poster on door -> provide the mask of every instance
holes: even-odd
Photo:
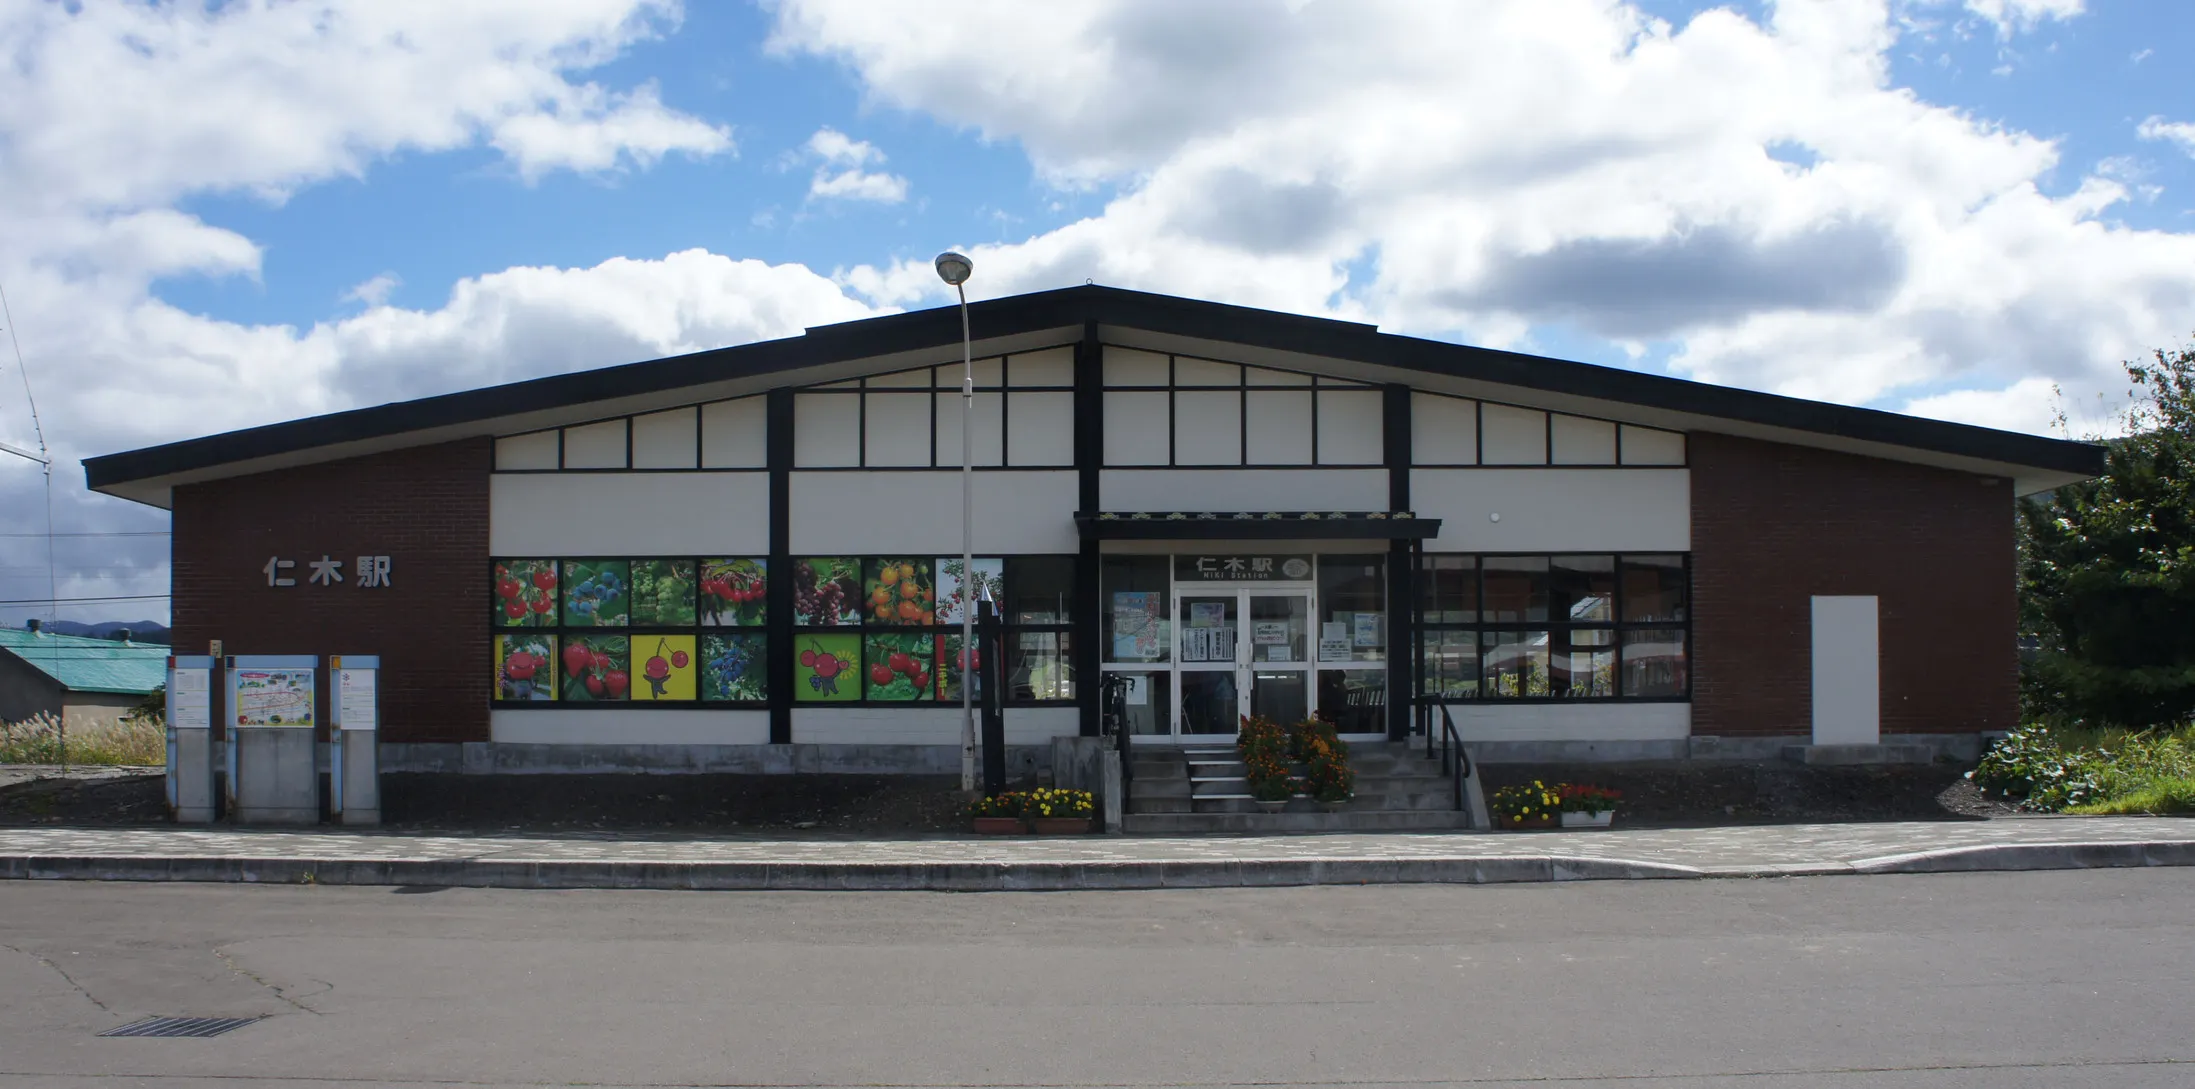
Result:
[[[1165,646],[1164,595],[1158,592],[1116,591],[1111,596],[1111,661],[1162,661]]]
[[[1230,627],[1191,627],[1182,629],[1182,661],[1187,662],[1231,662],[1235,660],[1235,628]]]

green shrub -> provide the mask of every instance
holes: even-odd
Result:
[[[2160,730],[2089,729],[2032,724],[2008,734],[1986,752],[1970,777],[1985,793],[2020,801],[2023,808],[2046,812],[2079,811],[2144,794],[2160,784],[2195,777],[2195,727]]]

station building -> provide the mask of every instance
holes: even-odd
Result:
[[[1331,717],[1353,739],[1405,737],[1419,705],[1443,706],[1484,760],[1766,756],[1789,744],[1878,737],[1958,751],[2016,722],[2014,499],[2098,474],[2099,447],[1379,332],[1368,326],[1088,285],[973,304],[974,571],[961,570],[961,314],[943,308],[809,329],[805,335],[331,414],[87,460],[92,489],[173,511],[173,640],[179,652],[380,655],[383,766],[475,770],[957,771],[959,607],[971,583],[1000,605],[1007,627],[1006,733],[1017,765],[1041,762],[1052,738],[1101,732],[1100,678],[1115,674],[1139,745],[1231,736],[1241,714]]]

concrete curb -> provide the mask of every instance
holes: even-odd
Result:
[[[2046,870],[2167,866],[2195,866],[2195,841],[2119,841],[1978,845],[1858,860],[1850,864],[1853,872],[1871,874]]]

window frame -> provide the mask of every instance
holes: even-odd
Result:
[[[1693,553],[1657,550],[1624,552],[1419,552],[1415,570],[1416,598],[1412,605],[1416,631],[1414,653],[1418,672],[1414,682],[1424,701],[1484,704],[1689,703],[1693,697]],[[1556,617],[1552,598],[1543,619],[1487,620],[1486,560],[1492,559],[1535,559],[1546,561],[1551,588],[1554,563],[1560,557],[1608,558],[1612,580],[1608,620],[1578,621]],[[1535,695],[1495,695],[1485,666],[1488,634],[1546,632],[1550,687],[1553,656],[1573,654],[1575,648],[1606,648],[1612,655],[1611,694],[1605,696],[1557,694]],[[1680,633],[1684,652],[1683,691],[1672,695],[1633,695],[1625,692],[1623,648],[1627,634],[1659,631]],[[1627,593],[1623,577],[1627,557],[1678,557],[1683,580],[1682,620],[1625,621]],[[1443,634],[1468,632],[1478,667],[1475,695],[1430,691],[1428,650],[1442,644]],[[1471,621],[1437,621],[1433,560],[1457,557],[1470,558]],[[1606,643],[1574,644],[1570,634],[1581,631],[1609,632]]]

